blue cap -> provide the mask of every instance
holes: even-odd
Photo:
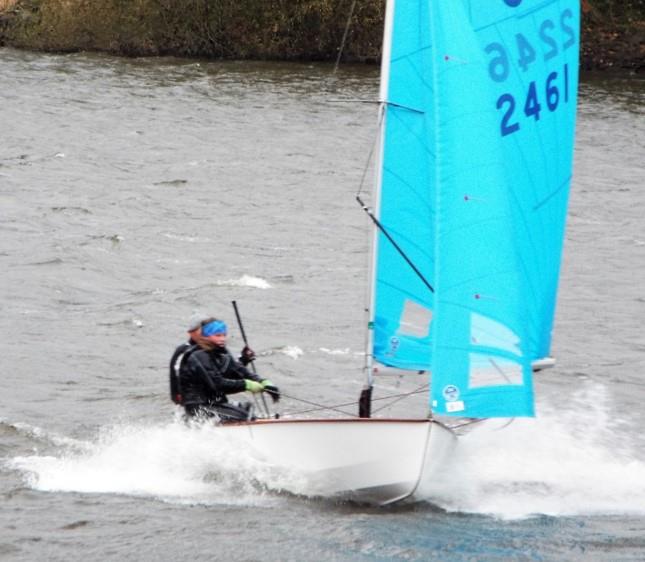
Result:
[[[202,336],[207,337],[212,335],[227,334],[227,326],[223,321],[215,320],[203,326],[201,332]]]

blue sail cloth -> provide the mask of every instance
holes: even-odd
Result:
[[[383,79],[388,79],[382,130],[383,140],[380,194],[377,209],[381,223],[421,273],[423,279],[412,269],[382,233],[378,233],[375,271],[374,357],[382,364],[408,369],[429,370],[431,363],[430,321],[435,297],[425,282],[432,285],[434,274],[434,237],[435,205],[434,178],[435,158],[430,140],[434,125],[434,111],[432,91],[432,65],[428,2],[413,1],[394,3],[394,11],[390,59],[383,61]]]
[[[549,353],[572,163],[579,43],[579,8],[577,0],[426,0],[395,2],[386,113],[381,188],[380,222],[393,225],[394,236],[437,291],[433,295],[414,275],[382,238],[378,241],[374,352],[378,361],[405,368],[431,369],[431,406],[434,413],[474,417],[531,416],[534,412],[530,362]],[[396,183],[392,178],[400,157],[430,170],[415,172],[415,180]],[[416,146],[416,153],[396,141],[403,136]],[[401,81],[407,81],[405,94],[400,93]],[[403,30],[409,35],[400,41],[397,34]],[[411,226],[405,215],[415,215]],[[403,234],[395,231],[402,220]],[[397,118],[404,110],[407,122]],[[416,46],[407,43],[415,36]],[[424,222],[417,230],[414,221]],[[395,45],[407,45],[402,52]]]

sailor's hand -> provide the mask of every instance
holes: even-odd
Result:
[[[248,379],[244,379],[245,385],[245,390],[252,393],[256,393],[263,392],[264,388],[262,384],[258,382]]]
[[[263,390],[269,394],[274,402],[278,402],[280,398],[280,392],[278,388],[274,385],[267,379],[262,381]]]
[[[247,365],[256,359],[255,353],[252,349],[246,346],[242,349],[239,360],[245,366]]]

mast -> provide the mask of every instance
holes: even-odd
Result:
[[[388,93],[392,40],[395,0],[387,0],[386,7],[382,52],[378,118],[379,124],[378,142],[379,146],[375,163],[376,171],[373,193],[373,204],[375,217],[380,219],[380,201],[382,178],[382,168],[384,145],[386,112]],[[373,350],[377,259],[379,230],[376,225],[372,225],[372,248],[371,253],[368,310],[368,327],[366,347],[366,387],[370,390],[373,386]]]

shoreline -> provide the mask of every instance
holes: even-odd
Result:
[[[260,6],[257,0],[218,1],[188,0],[180,5],[156,0],[141,0],[125,10],[117,0],[0,0],[0,46],[36,51],[61,52],[96,51],[120,56],[139,57],[170,56],[213,59],[307,61],[335,61],[342,41],[351,3],[343,4],[340,10],[333,8],[331,0],[314,0],[281,8]],[[606,0],[582,0],[580,69],[586,71],[621,69],[639,73],[645,71],[645,2],[632,0],[633,7],[622,8],[620,20],[616,19],[611,9],[600,9],[594,6],[612,4]],[[380,58],[383,17],[383,0],[365,0],[353,12],[342,62],[377,64]]]

